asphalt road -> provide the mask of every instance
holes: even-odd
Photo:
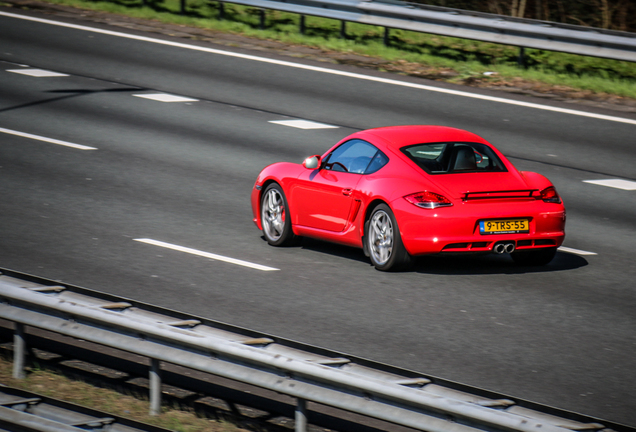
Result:
[[[636,264],[636,191],[591,184],[585,180],[620,179],[636,182],[636,124],[584,116],[431,91],[416,85],[439,85],[427,81],[330,65],[333,70],[398,81],[382,82],[312,69],[326,66],[305,61],[302,68],[75,29],[0,15],[0,266],[99,290],[387,363],[557,407],[636,426],[634,384],[636,380]],[[309,240],[294,248],[269,248],[251,221],[249,195],[258,171],[271,162],[300,161],[308,155],[322,152],[355,130],[393,124],[442,124],[470,130],[492,141],[520,168],[548,175],[564,198],[569,216],[565,245],[576,253],[560,252],[548,267],[532,270],[517,268],[507,256],[422,258],[411,272],[388,274],[375,271],[361,251]],[[143,243],[135,239],[150,239],[279,269],[266,271]],[[308,120],[338,127],[304,130],[269,122],[296,119]],[[151,94],[176,95],[195,100],[165,103],[147,98]],[[26,69],[53,71],[66,76],[40,77],[24,74]],[[82,149],[62,144],[70,143],[94,148]],[[538,103],[518,96],[517,101]]]

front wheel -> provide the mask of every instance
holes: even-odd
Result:
[[[284,246],[292,244],[296,237],[292,230],[288,206],[284,193],[280,185],[272,182],[265,190],[261,199],[261,221],[263,233],[265,238],[270,245],[277,246]]]
[[[516,264],[527,266],[540,266],[547,265],[555,256],[557,251],[557,247],[552,247],[548,248],[520,251],[511,253],[511,257]]]
[[[372,263],[376,269],[383,271],[394,271],[407,268],[412,263],[412,259],[404,247],[401,238],[396,220],[390,208],[385,204],[380,204],[374,208],[366,225],[365,236],[365,245]]]

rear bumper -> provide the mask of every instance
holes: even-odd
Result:
[[[411,255],[418,255],[442,253],[450,253],[491,252],[496,243],[503,241],[515,243],[515,249],[522,250],[561,246],[565,237],[565,209],[562,204],[546,203],[540,200],[524,200],[500,202],[490,201],[463,202],[452,206],[433,209],[421,209],[407,202],[403,199],[398,199],[391,204],[396,217],[404,246]],[[521,219],[529,219],[529,231],[524,233],[480,234],[479,221],[491,219]]]

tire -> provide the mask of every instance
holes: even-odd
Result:
[[[404,248],[397,223],[393,213],[389,207],[385,204],[379,204],[373,210],[365,226],[365,249],[368,253],[372,263],[377,270],[384,271],[394,271],[406,269],[412,264],[412,258]]]
[[[270,245],[277,246],[285,246],[290,245],[297,239],[292,230],[287,200],[281,187],[276,183],[271,183],[265,190],[261,198],[261,218],[262,230],[265,238]]]
[[[551,247],[549,248],[536,249],[534,250],[520,251],[511,253],[511,257],[516,264],[526,266],[541,266],[546,265],[551,262],[555,255],[556,255],[557,249],[556,247]]]

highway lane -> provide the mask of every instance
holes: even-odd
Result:
[[[528,399],[635,425],[633,409],[633,359],[636,352],[633,248],[636,216],[634,192],[587,184],[583,180],[617,177],[634,178],[633,125],[546,112],[370,82],[110,37],[0,17],[0,127],[92,146],[98,150],[84,151],[7,134],[1,134],[0,266],[102,290],[378,360]],[[356,129],[395,123],[437,123],[467,128],[483,135],[499,145],[518,167],[542,172],[554,181],[569,207],[566,246],[599,254],[586,256],[562,253],[545,270],[516,269],[507,257],[421,259],[412,273],[384,274],[374,271],[360,251],[307,240],[300,247],[285,249],[268,248],[251,222],[248,198],[256,174],[266,164],[280,160],[298,161],[308,154],[319,153]],[[139,238],[150,238],[274,267],[279,271],[263,272],[133,241]],[[337,129],[299,130],[267,122],[291,118],[303,118],[341,126]],[[37,78],[11,72],[19,64],[67,73],[68,77]],[[133,96],[161,91],[196,98],[196,102],[164,103]]]
[[[506,150],[541,149],[548,153],[556,148],[564,152],[566,165],[633,178],[633,156],[630,152],[630,126],[580,117],[556,115],[552,113],[423,91],[387,84],[372,84],[361,80],[309,70],[299,70],[274,64],[216,55],[151,43],[138,43],[133,40],[73,29],[61,28],[34,22],[26,23],[5,18],[2,22],[5,37],[2,50],[4,59],[27,64],[32,57],[37,59],[38,67],[189,96],[194,92],[196,98],[361,129],[394,124],[446,124],[465,128],[487,136],[499,136]],[[609,161],[598,157],[598,147],[608,137],[615,139],[611,146],[623,156]],[[520,155],[536,160],[540,154],[533,150]],[[399,78],[407,82],[420,82],[415,79]],[[20,31],[20,25],[28,27],[29,31]],[[339,70],[354,70],[341,66]],[[28,47],[28,58],[23,47]],[[67,46],[72,41],[72,50]]]

